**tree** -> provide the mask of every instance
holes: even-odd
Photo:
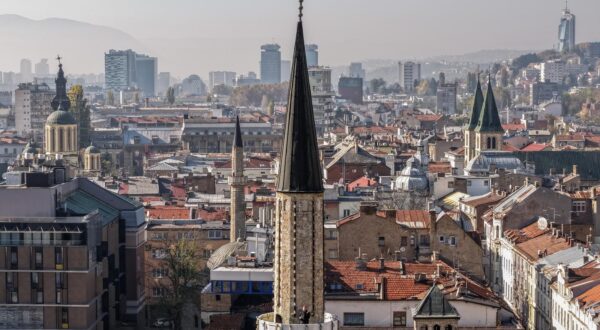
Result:
[[[236,87],[230,97],[230,103],[235,106],[245,106],[260,107],[262,104],[263,96],[265,95],[274,102],[279,103],[286,102],[288,91],[288,83],[283,83],[279,84],[261,84]]]
[[[228,96],[232,94],[233,90],[233,88],[229,86],[222,84],[221,84],[213,87],[213,93],[219,95],[223,95]]]
[[[114,96],[114,94],[112,90],[109,90],[107,93],[107,101],[106,103],[111,106],[113,106],[115,101]]]
[[[90,107],[87,103],[87,99],[84,98],[84,93],[82,85],[74,85],[68,90],[68,95],[71,104],[70,111],[76,120],[78,124],[78,140],[79,146],[83,148],[88,146],[90,142],[90,133],[89,135],[90,127]]]
[[[166,94],[166,98],[168,103],[172,106],[175,102],[175,91],[173,87],[168,87]]]
[[[200,256],[196,254],[197,248],[194,243],[194,237],[190,238],[184,238],[165,242],[164,251],[164,257],[163,261],[167,271],[166,278],[162,285],[163,294],[160,300],[160,305],[172,320],[176,330],[183,329],[182,322],[185,306],[195,301],[207,279],[206,273],[202,272],[199,265]]]
[[[101,169],[103,174],[108,175],[115,175],[117,174],[116,167],[114,163],[111,155],[107,152],[106,152],[101,155]]]
[[[385,80],[381,78],[376,78],[369,81],[368,86],[370,93],[382,93],[382,92],[387,84]]]
[[[500,77],[501,87],[505,88],[506,87],[509,85],[509,73],[506,67],[502,67],[502,68],[500,71]]]

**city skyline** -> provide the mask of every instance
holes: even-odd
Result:
[[[519,10],[515,10],[516,0],[486,3],[470,0],[454,1],[450,4],[443,1],[433,0],[425,2],[380,0],[380,6],[369,6],[356,0],[345,1],[342,6],[332,0],[313,2],[306,9],[308,24],[306,34],[307,43],[319,44],[321,64],[333,66],[347,65],[351,62],[372,59],[420,59],[442,55],[459,55],[479,50],[500,49],[533,50],[549,49],[557,45],[556,32],[564,2],[559,0],[548,1],[534,0],[519,4]],[[250,4],[237,0],[232,0],[221,3],[200,3],[181,0],[174,2],[170,8],[172,15],[165,16],[158,1],[137,1],[119,2],[120,11],[110,10],[117,4],[108,0],[88,11],[79,11],[71,0],[49,3],[32,0],[28,1],[6,1],[4,13],[20,15],[36,20],[55,17],[79,21],[118,29],[133,37],[142,46],[132,45],[133,50],[160,58],[159,71],[168,71],[182,78],[195,72],[206,80],[209,71],[224,70],[240,72],[259,71],[260,44],[277,43],[282,46],[282,59],[290,59],[292,47],[287,37],[292,31],[289,22],[293,21],[295,14],[288,3],[271,0],[254,1]],[[578,42],[593,41],[600,39],[594,32],[600,30],[600,23],[592,15],[600,9],[600,3],[586,3],[571,1],[568,6],[578,17]],[[102,72],[102,53],[95,58],[83,59],[66,48],[64,56],[69,58],[73,73]],[[2,71],[16,70],[19,63],[6,56],[0,64]],[[333,11],[343,18],[331,25]],[[33,54],[24,54],[20,56],[37,61]],[[42,57],[54,56],[55,51],[48,50]],[[270,19],[258,19],[268,11]],[[144,15],[131,16],[133,10]],[[511,25],[505,24],[510,16]]]

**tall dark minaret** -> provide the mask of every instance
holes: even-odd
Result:
[[[302,20],[302,0],[301,4],[294,51],[289,90],[283,145],[277,182],[275,240],[274,281],[274,310],[281,324],[300,324],[299,313],[304,305],[312,314],[309,323],[323,323],[324,318],[323,249],[323,184],[319,157],[305,49]]]
[[[484,99],[479,78],[479,74],[474,99],[473,107],[471,113],[470,119],[467,127],[465,130],[465,146],[464,150],[465,154],[465,159],[464,161],[465,165],[474,157],[475,153],[476,136],[475,132],[475,128],[477,127],[482,107],[483,107]]]
[[[244,174],[244,160],[242,134],[239,119],[239,117],[236,117],[236,126],[234,140],[232,150],[232,170],[231,175],[229,178],[229,183],[231,191],[230,218],[230,238],[231,242],[237,241],[238,237],[241,241],[245,241],[246,237],[246,230],[245,223],[246,219],[245,210],[245,194],[244,190],[247,180]]]

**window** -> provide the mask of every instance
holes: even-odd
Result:
[[[166,240],[167,238],[167,234],[164,232],[157,232],[152,234],[152,239],[155,240]]]
[[[222,234],[221,230],[209,230],[208,233],[208,238],[210,239],[217,240],[222,238]]]
[[[445,237],[443,236],[439,236],[439,242],[443,244],[445,243]]]
[[[343,316],[344,326],[364,326],[364,313],[344,313]]]
[[[586,212],[586,201],[573,201],[572,206],[572,211],[576,213],[582,213]]]
[[[61,310],[61,318],[62,326],[63,328],[67,328],[69,327],[69,323],[68,318],[69,320],[68,313],[68,308],[64,308],[64,306]]]
[[[62,270],[63,268],[63,248],[61,247],[56,247],[55,250],[55,266],[57,270]]]
[[[155,259],[164,259],[166,256],[166,251],[163,249],[153,249],[152,252],[152,257]]]
[[[338,254],[337,249],[329,249],[328,252],[328,258],[331,259],[336,259],[338,258]]]
[[[433,326],[433,330],[441,330],[441,327],[440,326],[436,324],[436,325]]]
[[[61,304],[62,302],[62,292],[61,290],[57,290],[56,293],[56,302],[57,304]]]
[[[380,247],[384,247],[385,245],[385,237],[379,237],[378,240],[378,246]]]
[[[487,180],[483,181],[483,185],[487,187],[488,185],[489,187],[489,182],[490,181]]]
[[[337,231],[335,230],[327,230],[326,233],[326,239],[330,240],[334,240],[337,239]]]
[[[216,301],[220,301],[221,299],[221,295],[217,294],[216,296],[215,294],[215,299]]]
[[[206,259],[210,258],[212,254],[215,251],[210,249],[206,249],[204,250],[203,251],[203,258],[207,258]]]
[[[181,240],[182,239],[193,239],[193,233],[191,232],[178,232],[177,235],[177,239]]]
[[[153,297],[162,297],[164,295],[165,291],[165,289],[160,287],[153,287]]]
[[[356,289],[357,290],[362,290],[364,289],[364,285],[362,283],[358,283],[358,285],[357,283],[355,287]]]
[[[348,217],[350,214],[350,210],[348,209],[344,209],[343,212],[343,217]]]
[[[393,326],[406,326],[406,312],[402,311],[398,311],[400,312],[393,312]]]
[[[162,278],[168,276],[168,270],[164,268],[154,268],[152,272],[153,277],[156,278]]]
[[[404,236],[401,237],[401,242],[400,246],[402,247],[406,247],[408,244],[408,237]]]
[[[430,244],[430,239],[429,235],[420,235],[420,241],[419,245],[422,246],[429,246]]]
[[[11,247],[10,254],[10,261],[11,269],[16,269],[18,265],[18,258],[17,247]]]
[[[10,292],[10,303],[14,303],[14,304],[18,303],[18,291],[17,293],[16,288],[13,288]]]
[[[33,289],[37,289],[39,285],[39,273],[35,272],[32,272],[31,275],[31,285]]]
[[[472,185],[472,181],[471,180],[467,180],[467,187],[473,186]]]
[[[44,291],[38,290],[36,292],[36,303],[39,304],[43,304],[43,292]]]
[[[141,137],[139,136],[134,136],[133,138],[134,144],[140,144],[141,140]]]
[[[457,245],[456,244],[456,237],[454,236],[450,236],[449,239],[449,244],[453,246]]]
[[[55,280],[56,288],[59,289],[66,289],[65,276],[65,274],[63,273],[56,273],[55,276]]]
[[[42,248],[38,247],[37,247],[35,249],[35,268],[38,269],[42,268],[43,267],[43,263],[42,259],[43,255],[42,252]]]

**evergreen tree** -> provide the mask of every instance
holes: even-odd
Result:
[[[167,102],[171,105],[173,105],[175,102],[175,91],[173,87],[169,87],[167,90],[166,95]]]
[[[107,99],[106,104],[113,106],[114,104],[115,99],[114,98],[114,94],[112,90],[109,90],[107,93]]]

